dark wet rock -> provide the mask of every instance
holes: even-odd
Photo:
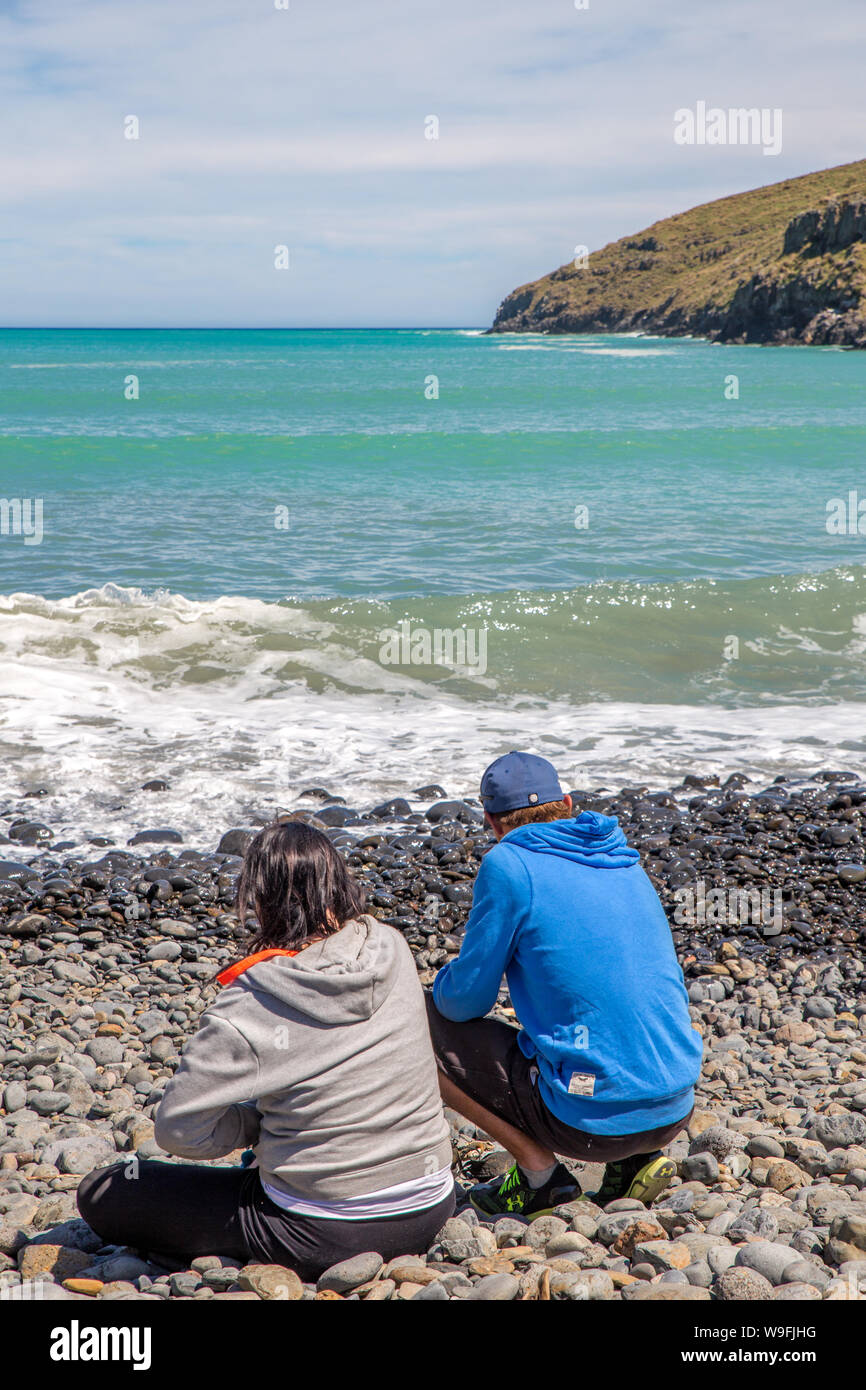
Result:
[[[219,841],[218,850],[219,854],[243,856],[254,837],[252,831],[245,829],[233,829],[226,832]]]
[[[169,789],[169,783],[161,779],[153,779],[143,784],[141,789],[145,791],[160,792]]]
[[[16,861],[0,860],[0,881],[6,881],[17,884],[22,884],[39,878],[38,872],[29,865]]]
[[[126,842],[131,846],[149,843],[183,843],[183,836],[178,832],[169,828],[153,828],[139,831]]]
[[[18,937],[22,939],[37,937],[49,929],[50,924],[47,918],[39,914],[27,913],[20,913],[4,918],[0,917],[0,934]]]
[[[9,829],[9,838],[13,841],[28,846],[32,846],[47,843],[53,838],[53,833],[48,826],[38,822],[26,821],[13,822]]]
[[[335,805],[329,805],[321,808],[316,814],[316,819],[322,826],[333,827],[341,827],[351,824],[360,824],[362,819],[357,813],[348,807]]]
[[[464,823],[475,824],[483,822],[483,816],[481,812],[464,801],[448,800],[435,803],[426,811],[426,819],[434,824],[444,820],[460,821]]]
[[[330,827],[325,829],[325,833],[332,844],[340,848],[350,849],[355,843],[353,836],[348,831]]]
[[[375,819],[388,820],[397,819],[412,814],[411,805],[404,798],[396,797],[386,801],[382,802],[373,807],[368,814]]]

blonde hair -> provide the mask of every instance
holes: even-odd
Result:
[[[573,806],[563,800],[559,800],[523,807],[498,815],[497,818],[504,834],[522,825],[555,821],[559,819],[570,818],[574,815]]]

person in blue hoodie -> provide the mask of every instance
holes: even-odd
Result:
[[[638,1198],[648,1205],[669,1185],[676,1165],[660,1152],[689,1123],[702,1059],[702,1039],[691,1023],[685,986],[665,914],[657,894],[615,818],[587,811],[577,815],[551,764],[540,756],[514,751],[494,761],[483,774],[480,793],[486,820],[498,842],[483,858],[475,883],[473,904],[458,957],[441,969],[427,998],[429,1021],[444,1102],[499,1141],[516,1161],[504,1177],[472,1189],[471,1203],[486,1218],[513,1213],[533,1219],[581,1195],[577,1182],[555,1155],[607,1165],[597,1201],[602,1205],[618,1197]],[[520,1029],[487,1015],[495,1004],[504,974]]]

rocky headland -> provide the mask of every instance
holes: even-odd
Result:
[[[866,348],[866,161],[860,161],[713,201],[664,220],[591,253],[576,254],[574,261],[510,293],[499,307],[491,333],[642,333],[666,336],[698,336],[732,343],[839,345],[852,348]]]

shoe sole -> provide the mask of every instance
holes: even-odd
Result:
[[[648,1164],[636,1174],[625,1196],[630,1199],[639,1200],[648,1206],[668,1187],[676,1172],[676,1163],[668,1158],[661,1157]]]
[[[556,1209],[552,1207],[535,1211],[529,1214],[508,1211],[492,1213],[477,1205],[470,1195],[470,1204],[476,1212],[487,1220],[497,1220],[503,1217],[515,1217],[519,1219],[525,1219],[530,1223],[539,1218],[545,1216],[553,1215]],[[565,1203],[558,1203],[557,1205],[565,1205]],[[580,1200],[576,1198],[572,1200]]]

